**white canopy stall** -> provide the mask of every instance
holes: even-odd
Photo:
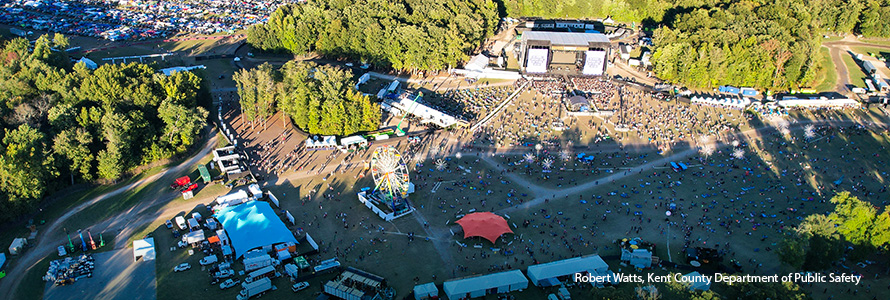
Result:
[[[133,241],[133,249],[134,261],[138,261],[140,257],[145,261],[155,260],[156,254],[154,242],[153,238],[147,238],[145,239],[137,240]]]

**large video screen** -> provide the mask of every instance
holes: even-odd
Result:
[[[606,59],[606,51],[586,51],[585,56],[585,63],[581,74],[593,76],[599,76],[603,75],[604,68],[604,64]]]
[[[546,73],[547,69],[548,49],[528,49],[528,56],[526,68],[526,72],[531,73]]]

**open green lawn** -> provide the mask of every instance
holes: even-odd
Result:
[[[84,228],[113,216],[136,205],[141,201],[147,198],[159,197],[164,194],[171,194],[175,193],[169,187],[170,183],[176,178],[187,175],[193,179],[193,183],[201,181],[197,169],[197,165],[191,167],[187,173],[171,173],[152,181],[137,186],[132,189],[106,199],[95,204],[74,215],[63,223],[63,227],[68,228]],[[206,164],[212,160],[212,156],[208,155],[201,159],[201,163]],[[210,185],[206,188],[212,188],[219,185]],[[176,201],[183,201],[180,196]],[[166,166],[154,168],[159,170]],[[208,168],[212,172],[219,172]],[[211,177],[215,174],[211,172]],[[204,187],[203,182],[200,186]]]
[[[207,54],[211,55],[216,54],[232,54],[237,47],[237,44],[234,39],[227,38],[225,39],[202,39],[167,42],[160,43],[158,46],[169,51],[182,51],[187,53],[190,55],[196,55]]]
[[[850,85],[851,84],[855,86],[864,88],[866,86],[864,81],[867,77],[861,67],[855,62],[853,57],[847,53],[842,53],[841,55],[847,68],[850,81]]]
[[[821,47],[819,52],[821,56],[821,66],[816,76],[816,85],[815,89],[819,92],[834,91],[837,84],[837,73],[829,52],[828,48]]]
[[[65,190],[60,191],[51,197],[58,199],[44,209],[38,212],[33,218],[39,232],[43,227],[41,223],[50,221],[58,218],[73,208],[80,204],[104,193],[111,191],[153,175],[160,171],[162,167],[156,167],[113,185],[103,185],[92,187],[74,187],[75,191],[69,192]],[[24,227],[18,228],[11,228],[7,230],[0,231],[0,244],[10,244],[13,239],[19,237],[27,237],[30,231]],[[15,260],[12,257],[11,262]]]
[[[829,42],[842,40],[845,37],[841,36],[828,36],[827,38],[823,38],[822,41],[825,42]]]
[[[865,47],[861,46],[859,47],[851,47],[854,52],[860,54],[867,56],[871,54],[868,53],[874,54],[875,58],[890,58],[890,49],[885,48],[871,47]]]

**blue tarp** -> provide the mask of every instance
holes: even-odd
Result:
[[[739,88],[731,86],[720,86],[719,85],[718,90],[723,93],[735,94],[739,94]]]
[[[758,91],[752,88],[741,88],[740,91],[742,95],[747,96],[756,96],[758,95]]]
[[[274,212],[269,203],[262,201],[251,201],[247,203],[222,209],[221,211],[214,215],[220,222],[225,230],[233,246],[236,257],[240,257],[249,250],[256,248],[279,243],[289,242],[298,243],[298,242],[292,233]]]

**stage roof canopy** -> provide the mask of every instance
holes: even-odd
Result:
[[[602,34],[592,33],[553,32],[541,31],[527,31],[522,34],[523,43],[529,40],[542,41],[549,41],[551,45],[570,46],[579,46],[586,47],[590,45],[590,43],[610,43],[609,38]]]

